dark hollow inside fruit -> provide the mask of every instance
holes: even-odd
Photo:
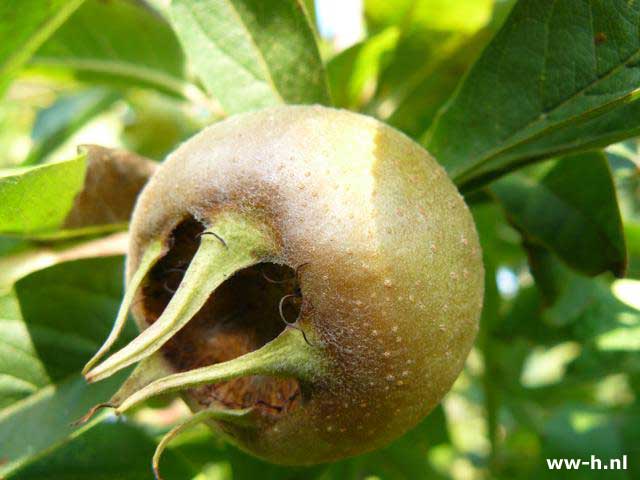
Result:
[[[161,350],[177,371],[187,371],[195,368],[227,361],[259,348],[278,336],[286,326],[280,315],[278,306],[283,296],[296,292],[297,282],[294,270],[288,267],[271,263],[261,263],[237,272],[215,290],[201,309]],[[300,402],[300,386],[297,380],[258,376],[240,378],[219,384],[202,386],[191,390],[191,396],[202,405],[221,404],[230,408],[242,408],[253,407],[267,415],[278,415],[288,412]],[[155,322],[171,299],[200,243],[200,235],[204,229],[203,225],[190,217],[173,230],[169,252],[160,260],[148,274],[142,289],[145,320],[149,324]],[[288,297],[283,305],[283,314],[288,322],[293,322],[300,312],[301,298]]]

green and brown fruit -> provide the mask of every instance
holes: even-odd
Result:
[[[308,464],[331,461],[382,447],[417,424],[442,398],[458,376],[476,335],[483,296],[483,270],[479,243],[472,218],[460,194],[436,161],[421,147],[397,131],[373,119],[345,111],[316,106],[287,106],[236,116],[205,129],[176,150],[156,172],[139,197],[131,224],[127,295],[111,338],[85,370],[88,380],[97,381],[138,360],[143,362],[110,404],[122,411],[157,393],[180,390],[187,404],[215,429],[235,445],[269,461],[282,464]],[[111,346],[130,305],[143,334],[97,367],[98,358]]]

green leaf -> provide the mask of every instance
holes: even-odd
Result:
[[[329,100],[324,71],[312,29],[298,0],[173,0],[169,12],[171,21],[196,72],[210,94],[214,96],[228,113],[245,111],[282,103],[303,104],[317,103],[328,104]]]
[[[69,443],[30,464],[6,478],[16,480],[25,479],[34,480],[78,480],[90,478],[98,480],[154,480],[150,459],[153,455],[156,444],[155,440],[140,428],[134,425],[119,421],[115,423],[102,423],[72,439]],[[198,472],[180,456],[168,449],[162,459],[162,476],[167,480],[183,480],[193,478]]]
[[[597,121],[600,114],[618,115],[618,109],[637,97],[640,80],[640,4],[623,0],[612,0],[607,3],[583,0],[552,2],[545,0],[518,1],[502,29],[484,52],[449,105],[434,122],[425,140],[430,151],[445,165],[453,179],[464,188],[476,186],[519,165],[557,153],[560,141],[555,135],[563,135],[563,151],[578,150],[612,132],[609,124]],[[535,141],[535,154],[526,149]],[[569,146],[566,142],[573,137],[577,145]],[[582,136],[576,141],[576,132]]]
[[[32,234],[40,232],[53,231],[62,225],[66,216],[72,207],[74,198],[82,190],[86,171],[86,155],[79,155],[77,159],[25,169],[6,171],[0,178],[0,232],[15,234]]]
[[[31,62],[33,66],[45,71],[70,70],[81,79],[94,83],[98,81],[129,87],[133,85],[153,88],[196,101],[202,101],[203,95],[198,88],[186,79],[184,54],[175,35],[165,20],[158,14],[142,3],[125,0],[112,0],[108,2],[97,0],[88,0],[38,51]]]
[[[624,275],[626,264],[626,247],[615,189],[606,157],[601,153],[595,152],[571,156],[557,161],[542,175],[534,176],[517,173],[508,176],[494,183],[491,188],[503,205],[511,222],[523,233],[527,241],[547,247],[573,268],[588,275],[597,275],[608,270],[618,276]]]
[[[544,302],[542,316],[544,323],[550,327],[560,328],[571,326],[573,330],[565,333],[570,339],[597,346],[597,341],[604,341],[603,345],[611,339],[598,338],[619,331],[625,339],[637,344],[636,349],[640,349],[640,311],[622,301],[612,293],[611,285],[599,277],[593,278],[584,277],[567,268],[555,255],[545,248],[532,245],[528,245],[530,268]]]
[[[0,96],[15,74],[48,37],[82,4],[83,0],[6,0],[0,3]]]
[[[18,281],[13,289],[0,297],[0,417],[0,442],[4,464],[0,466],[0,475],[32,460],[47,451],[67,441],[75,429],[69,424],[84,414],[93,405],[110,397],[125,376],[89,386],[79,374],[83,365],[97,349],[110,330],[122,294],[123,260],[121,256],[64,263],[32,274]],[[132,328],[125,335],[130,339],[133,335]]]
[[[543,305],[546,309],[545,318],[550,325],[563,326],[575,322],[584,312],[593,299],[595,283],[589,278],[578,274],[560,262],[556,256],[544,247],[533,244],[524,244],[527,251],[530,270],[535,280],[535,284],[540,293]]]
[[[519,165],[521,159],[526,159],[522,164],[574,152],[586,151],[605,147],[613,143],[640,135],[640,125],[637,120],[640,116],[640,101],[636,100],[628,104],[618,106],[613,110],[592,118],[588,114],[585,119],[568,122],[554,129],[513,149],[503,157],[504,162],[517,161]]]
[[[97,146],[83,146],[81,155],[72,160],[33,167],[5,171],[0,177],[0,203],[3,207],[0,211],[0,234],[5,234],[43,239],[62,239],[77,236],[100,233],[121,229],[127,224],[138,194],[155,169],[155,163],[126,151],[112,150]]]

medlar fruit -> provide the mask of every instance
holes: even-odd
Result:
[[[241,449],[275,463],[298,465],[331,461],[382,447],[414,426],[441,400],[460,372],[476,335],[483,294],[483,270],[479,243],[472,218],[461,196],[438,163],[421,147],[397,131],[373,119],[355,113],[317,106],[286,106],[235,116],[205,129],[173,152],[141,192],[132,219],[127,269],[128,288],[112,334],[85,370],[88,381],[98,381],[133,363],[142,362],[108,405],[121,412],[156,394],[178,390],[196,415],[162,441],[154,465],[168,440],[186,426],[202,420]],[[119,333],[130,307],[142,333],[127,346],[96,366]]]

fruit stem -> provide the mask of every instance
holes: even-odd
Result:
[[[86,373],[85,377],[90,382],[101,380],[157,351],[199,311],[214,290],[229,277],[239,270],[251,266],[276,250],[276,244],[271,233],[263,226],[236,212],[223,212],[214,219],[211,226],[200,236],[200,245],[187,270],[176,292],[159,318],[136,338],[126,346]]]
[[[180,424],[175,427],[165,434],[158,445],[153,456],[152,465],[156,480],[162,480],[159,470],[159,463],[162,455],[165,449],[171,440],[184,431],[197,425],[198,424],[207,420],[223,420],[235,423],[241,423],[246,420],[252,411],[251,409],[236,410],[220,409],[207,409],[193,415]]]
[[[311,382],[326,372],[326,364],[321,349],[314,341],[314,347],[306,341],[302,332],[295,328],[287,327],[279,336],[259,349],[225,362],[167,376],[151,383],[140,390],[136,391],[117,406],[116,413],[121,413],[153,396],[174,392],[206,384],[214,384],[245,376],[260,375],[279,377],[293,377],[301,381]]]
[[[85,366],[82,373],[87,374],[100,359],[113,345],[124,328],[129,310],[136,293],[145,277],[161,256],[163,252],[162,241],[153,241],[146,250],[142,258],[139,266],[132,278],[126,290],[124,298],[121,304],[113,327],[107,339],[98,351],[89,361]]]

